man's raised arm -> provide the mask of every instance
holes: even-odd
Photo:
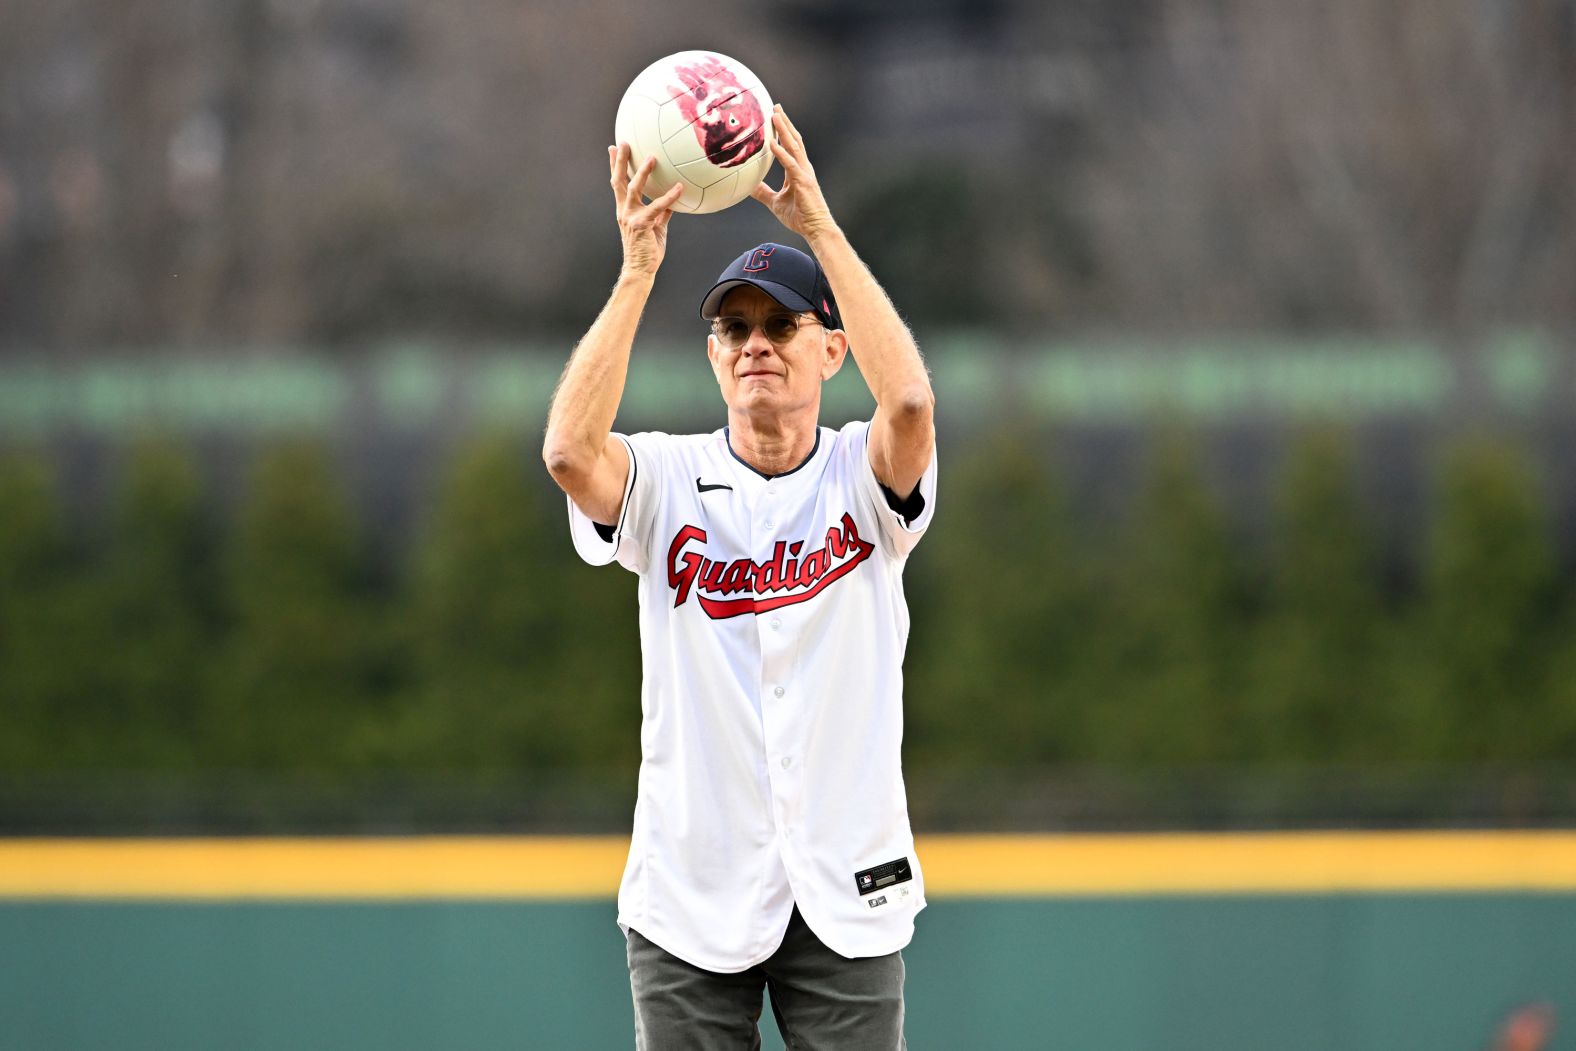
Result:
[[[656,158],[649,158],[632,179],[628,176],[629,146],[609,147],[611,178],[623,247],[623,267],[608,302],[573,352],[552,398],[542,455],[552,477],[588,517],[604,524],[617,523],[629,470],[627,449],[610,434],[624,387],[632,345],[657,272],[665,252],[667,227],[672,215],[671,207],[684,190],[679,183],[647,205],[640,196]]]
[[[878,405],[869,433],[869,455],[876,478],[900,499],[911,497],[930,462],[934,440],[934,396],[926,369],[912,334],[871,272],[860,259],[830,214],[805,151],[803,139],[779,106],[773,116],[776,135],[771,149],[784,170],[784,186],[775,192],[762,182],[753,193],[785,226],[804,237],[820,263],[835,296],[849,342],[849,348]]]

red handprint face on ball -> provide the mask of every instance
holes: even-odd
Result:
[[[669,85],[668,90],[692,128],[709,161],[720,168],[738,165],[757,153],[764,147],[765,116],[755,95],[740,84],[734,72],[714,56],[693,64],[674,67],[683,85]]]

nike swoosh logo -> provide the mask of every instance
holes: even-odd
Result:
[[[697,477],[696,482],[698,493],[704,493],[715,490],[732,490],[732,486],[725,484],[708,484],[704,483]]]

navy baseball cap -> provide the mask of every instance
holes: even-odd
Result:
[[[823,271],[813,257],[792,247],[771,243],[764,243],[745,252],[730,264],[704,298],[700,310],[702,318],[709,321],[717,317],[724,297],[729,290],[744,285],[751,285],[760,289],[781,305],[795,312],[813,312],[829,329],[842,329],[842,324],[836,303]]]

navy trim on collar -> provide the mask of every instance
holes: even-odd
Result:
[[[816,429],[815,440],[811,450],[804,460],[797,466],[778,475],[767,475],[755,468],[743,459],[732,449],[728,425],[723,428],[724,432],[725,444],[731,456],[741,464],[754,473],[768,481],[795,473],[813,460],[818,451],[821,434],[821,429],[819,424]]]

